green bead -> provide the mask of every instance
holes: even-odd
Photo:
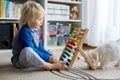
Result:
[[[71,50],[69,48],[65,48],[65,50],[71,53]]]

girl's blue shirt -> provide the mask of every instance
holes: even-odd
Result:
[[[35,34],[39,32],[35,29],[31,30],[32,29],[29,29],[27,25],[26,25],[22,26],[22,27],[19,32],[18,36],[18,40],[22,47],[23,48],[27,47],[31,47],[41,58],[47,62],[49,61],[51,54],[50,55],[49,51],[45,50],[42,45],[42,40],[35,38],[33,38],[33,34]],[[39,39],[39,34],[38,37]]]

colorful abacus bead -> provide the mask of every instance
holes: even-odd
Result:
[[[65,63],[67,60],[67,58],[65,58],[62,56],[60,60],[64,61]]]
[[[64,55],[65,54],[69,57],[70,57],[70,53],[68,51],[64,51]]]
[[[75,48],[72,46],[73,45],[67,44],[67,47],[71,49]]]
[[[64,61],[63,57],[61,57],[60,60],[63,61]]]
[[[73,41],[69,41],[68,43],[74,46],[77,44]]]
[[[66,58],[66,56],[67,55],[63,54],[62,57]]]
[[[81,35],[77,36],[78,41],[80,39],[82,39],[82,37],[84,36]]]
[[[70,38],[70,41],[72,41],[76,43],[78,43],[78,40],[74,38],[75,39]]]
[[[76,44],[75,42],[75,46],[71,47],[73,45],[66,45],[68,46],[64,49],[67,50],[69,52],[74,53],[75,52]]]
[[[69,66],[69,64],[70,63],[66,62],[66,66]]]
[[[69,52],[72,52],[71,49],[66,47],[65,50]]]
[[[66,60],[69,62],[71,62],[71,59]]]

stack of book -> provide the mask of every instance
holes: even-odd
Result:
[[[21,11],[20,13],[21,10],[22,4],[20,4],[7,0],[0,0],[0,18],[19,18],[20,16]]]

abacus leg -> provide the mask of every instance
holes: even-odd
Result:
[[[89,58],[84,52],[82,49],[83,48],[80,48],[78,49],[80,53],[84,58],[86,61],[90,66],[93,70],[96,70],[96,68],[93,64]]]

